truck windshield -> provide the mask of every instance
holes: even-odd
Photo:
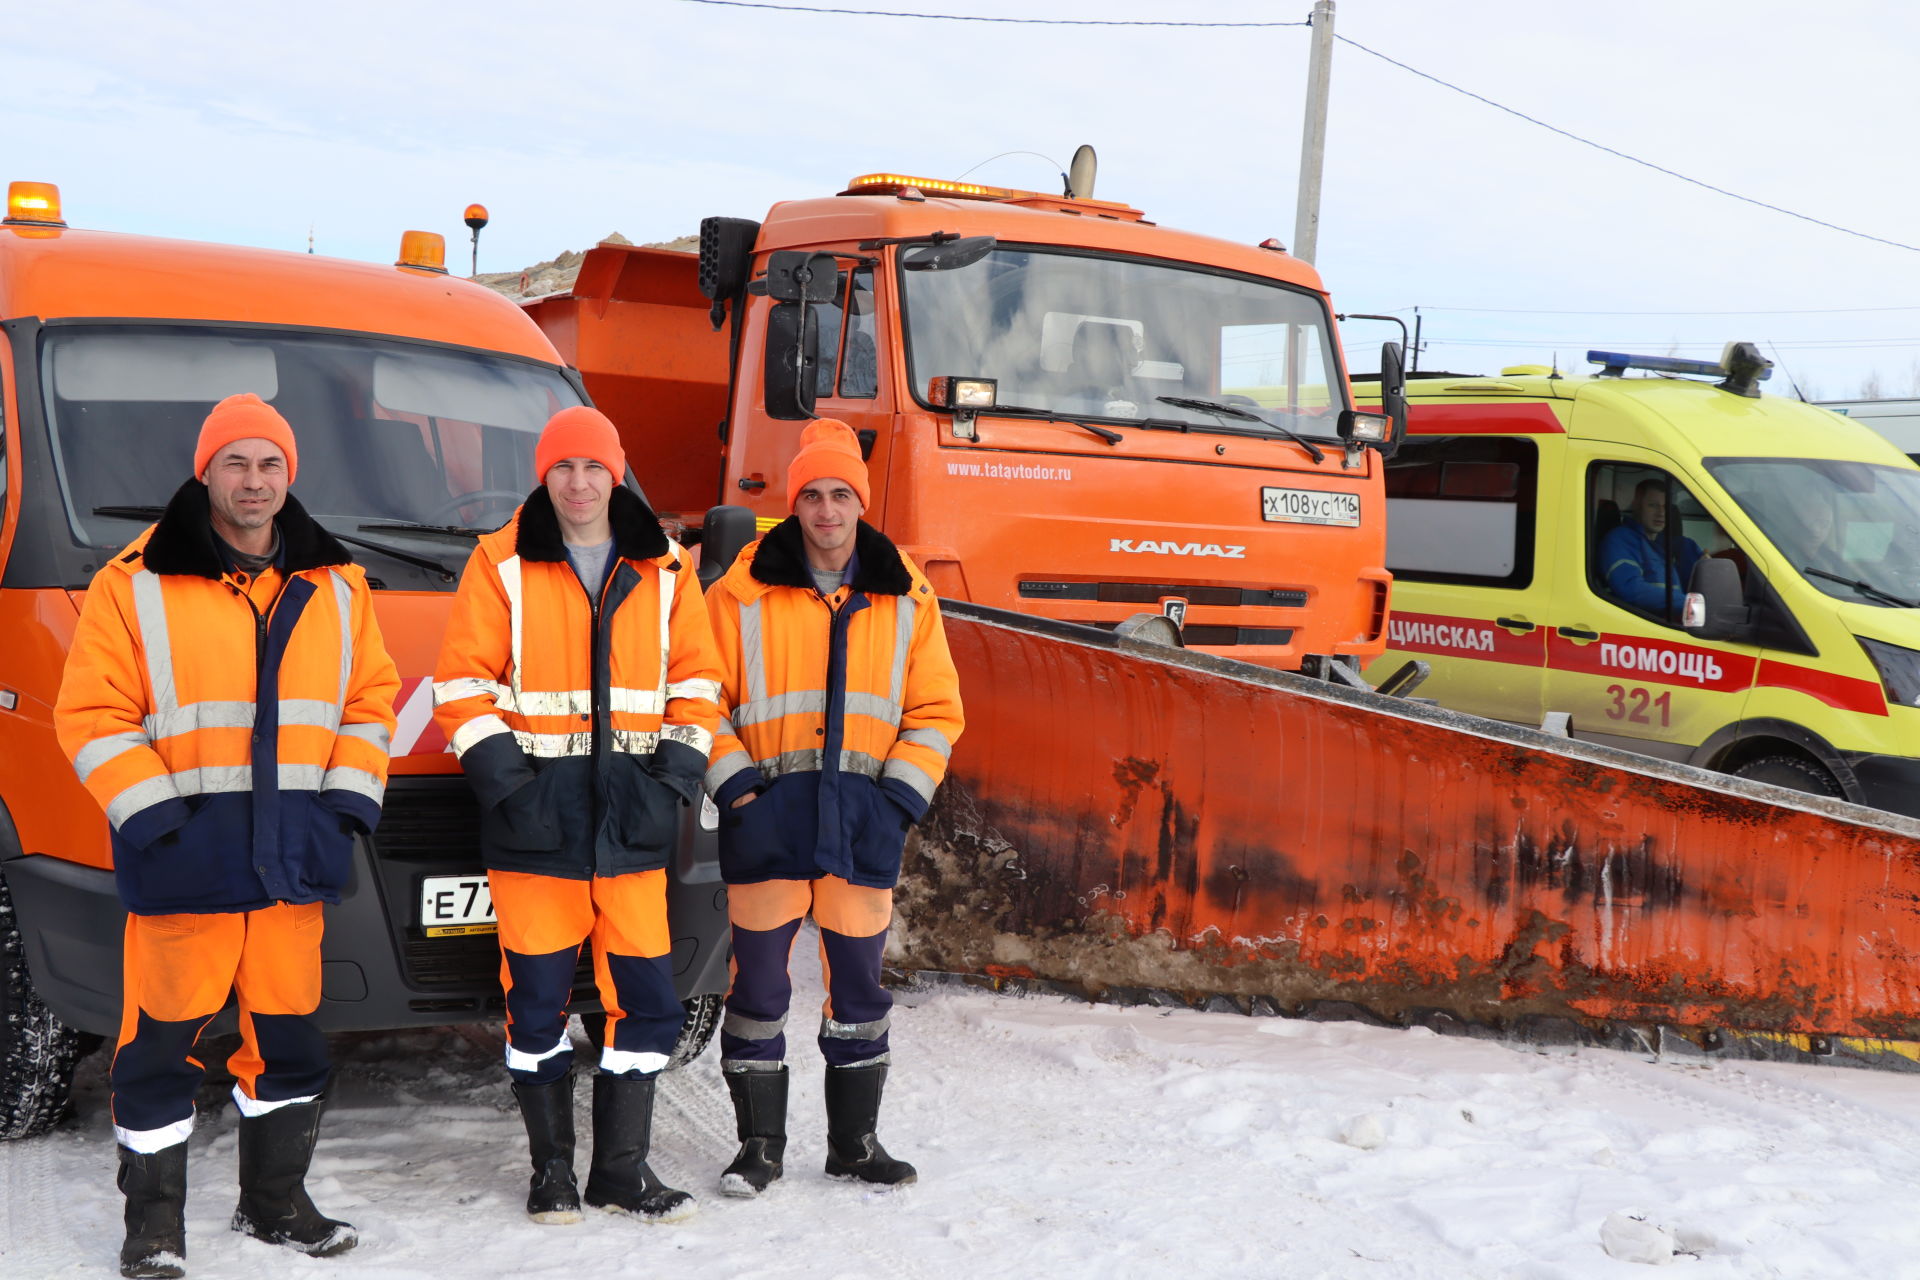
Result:
[[[298,454],[294,496],[331,532],[361,539],[351,545],[372,576],[391,586],[449,588],[445,576],[428,566],[450,560],[457,571],[465,552],[447,545],[445,529],[499,527],[529,490],[536,434],[555,410],[581,401],[557,368],[495,355],[370,337],[248,329],[75,324],[48,327],[42,346],[42,386],[60,492],[76,543],[107,550],[126,544],[188,477],[199,426],[214,402],[236,392],[255,392],[281,412],[295,430]],[[438,534],[408,526],[439,526]]]
[[[1815,459],[1725,458],[1706,460],[1709,471],[1771,541],[1783,557],[1811,586],[1833,597],[1883,607],[1898,607],[1920,596],[1920,470],[1864,463]]]
[[[1019,247],[1000,247],[964,269],[902,273],[908,363],[915,395],[925,404],[930,379],[942,376],[995,378],[999,403],[1079,418],[1257,435],[1277,435],[1263,424],[1194,405],[1169,405],[1166,396],[1259,408],[1299,435],[1335,439],[1338,411],[1345,407],[1345,386],[1333,356],[1327,313],[1318,295],[1267,281],[1156,262]]]

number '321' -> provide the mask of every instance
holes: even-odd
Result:
[[[1614,684],[1607,687],[1606,695],[1610,699],[1606,713],[1609,719],[1637,724],[1652,724],[1656,713],[1661,727],[1670,726],[1671,691],[1663,692],[1656,696],[1644,687],[1630,687]]]

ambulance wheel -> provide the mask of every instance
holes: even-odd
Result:
[[[1804,757],[1780,754],[1761,757],[1749,761],[1731,771],[1735,776],[1812,794],[1843,797],[1844,791],[1836,779],[1821,765]]]
[[[60,1022],[33,990],[24,957],[24,948],[6,882],[0,877],[0,1140],[26,1139],[48,1131],[68,1109],[74,1073],[89,1038]]]
[[[665,1070],[676,1070],[698,1058],[707,1048],[718,1028],[723,1014],[723,995],[707,994],[683,1001],[686,1018]],[[604,1048],[606,1014],[595,1012],[581,1015],[582,1025],[590,1041],[596,1049]]]

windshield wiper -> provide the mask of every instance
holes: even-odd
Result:
[[[437,560],[397,548],[385,543],[335,532],[331,535],[344,543],[375,551],[398,561],[411,564],[438,574],[443,581],[452,582],[457,580],[457,575],[448,566]]]
[[[93,508],[92,515],[126,519],[157,519],[165,513],[164,506],[107,505]]]
[[[1898,596],[1863,580],[1850,578],[1812,567],[1804,567],[1799,571],[1804,575],[1811,575],[1846,585],[1865,595],[1899,607],[1913,608],[1920,607],[1920,602]]]
[[[1324,462],[1324,453],[1320,448],[1288,428],[1242,406],[1226,402],[1179,396],[1156,396],[1158,402],[1235,419],[1255,422],[1268,427],[1305,449],[1316,463]]]
[[[400,531],[442,535],[467,539],[474,539],[493,531],[463,526],[443,525],[401,520],[388,520],[362,523],[355,526],[362,531]]]
[[[1117,445],[1125,439],[1120,433],[1073,418],[1061,415],[1054,411],[1040,408],[1010,405],[997,405],[983,411],[988,414],[1001,413],[1011,415],[1034,416],[1079,427],[1099,437],[1111,445]]]

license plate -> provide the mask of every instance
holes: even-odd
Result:
[[[1360,524],[1360,502],[1358,494],[1270,487],[1262,487],[1262,516],[1265,521],[1355,527]]]
[[[426,877],[421,883],[420,923],[427,937],[446,937],[497,932],[497,927],[487,878],[483,875]]]

